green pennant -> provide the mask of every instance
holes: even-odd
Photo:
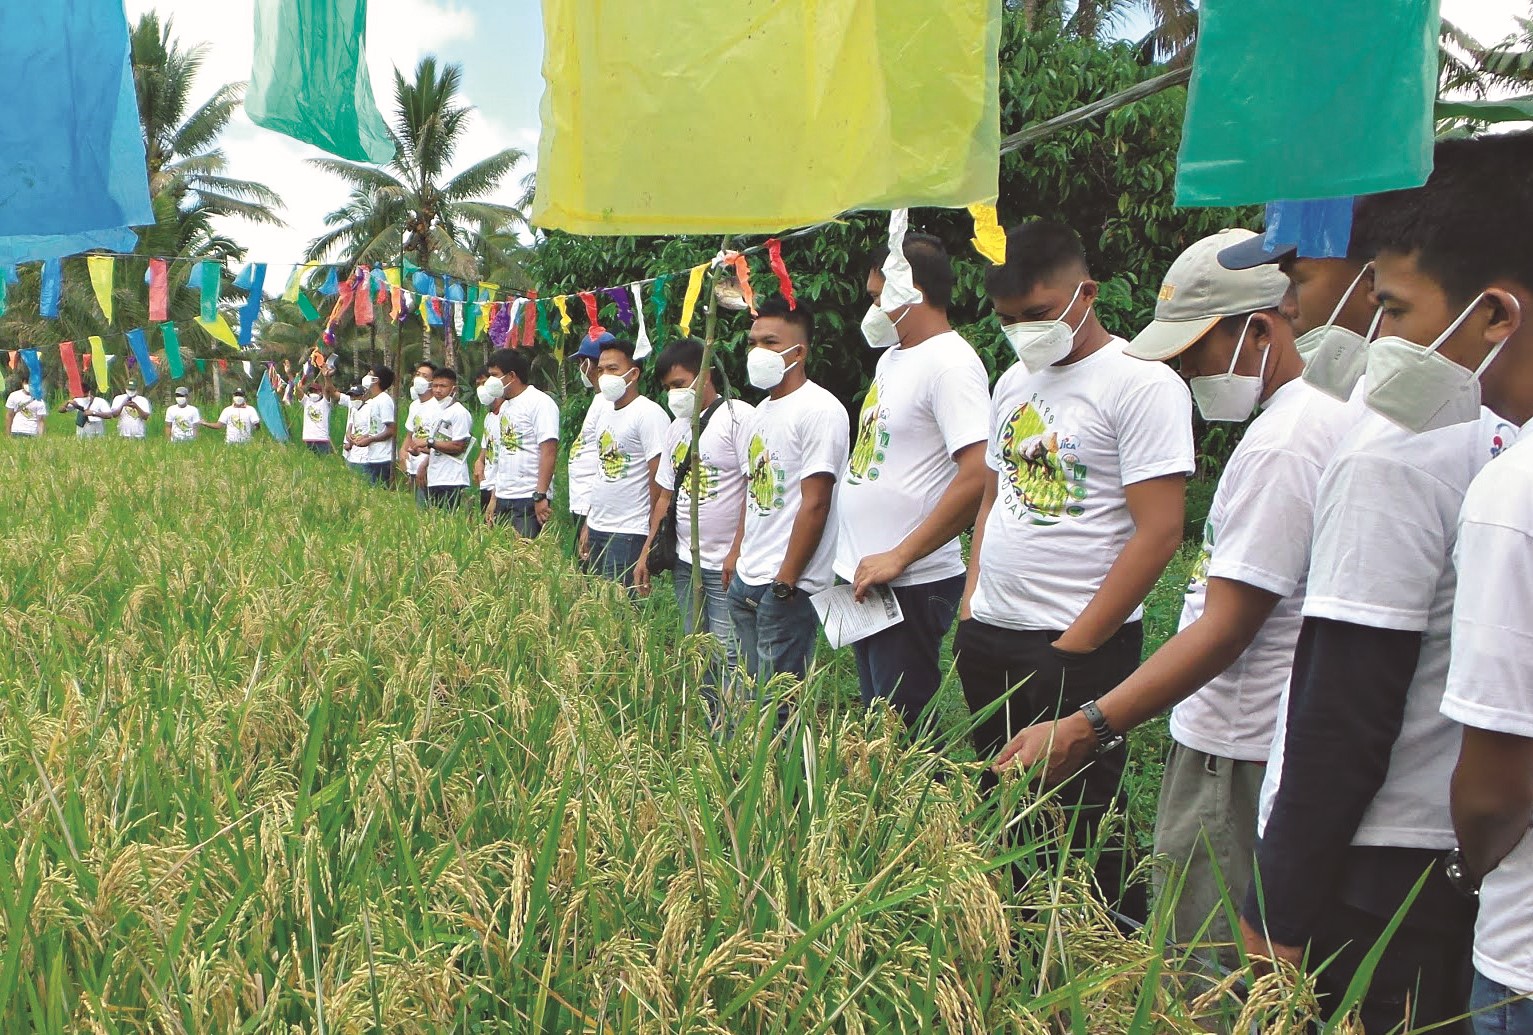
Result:
[[[185,373],[181,354],[178,333],[173,323],[163,323],[161,327],[169,376],[173,379],[182,379]]]
[[[318,319],[320,314],[305,292],[299,292],[296,303],[305,320],[310,321]]]

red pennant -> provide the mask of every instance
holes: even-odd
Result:
[[[533,347],[535,341],[537,314],[536,300],[539,294],[535,291],[529,291],[527,295],[527,303],[523,306],[522,315],[523,323],[521,341],[521,346],[525,348]]]
[[[598,304],[594,292],[587,291],[578,293],[579,297],[584,305],[588,318],[590,326],[588,333],[592,341],[605,332],[605,328],[600,323]]]
[[[734,272],[739,285],[742,297],[753,316],[757,313],[754,297],[754,293],[750,283],[750,275],[748,261],[744,255],[737,253],[730,253],[728,261]]]
[[[781,241],[776,238],[771,238],[766,243],[771,267],[778,280],[781,294],[788,302],[791,309],[796,309],[796,301],[792,282],[781,254]]]
[[[166,260],[157,258],[149,260],[149,321],[159,323],[168,320],[168,285]]]
[[[223,359],[218,359],[217,362],[220,371],[227,371],[228,367],[227,361]]]
[[[85,395],[73,342],[62,342],[59,346],[60,358],[64,368],[71,397],[78,398]]]
[[[373,322],[374,316],[373,300],[371,292],[366,289],[364,281],[355,292],[354,303],[354,316],[355,322],[358,327],[370,326]]]

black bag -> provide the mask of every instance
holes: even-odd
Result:
[[[688,453],[676,470],[673,490],[667,513],[661,520],[654,537],[649,547],[647,569],[652,574],[674,570],[679,560],[676,542],[679,524],[678,512],[680,489],[689,472],[693,458],[689,443]],[[699,442],[712,417],[725,400],[721,396],[702,414],[699,424]]]

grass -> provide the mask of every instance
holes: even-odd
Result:
[[[575,574],[557,535],[530,545],[360,484],[336,463],[263,442],[232,449],[211,436],[185,446],[60,437],[0,446],[12,570],[0,588],[0,816],[0,1030],[51,1032],[1197,1032],[1158,926],[1124,937],[1082,885],[1082,870],[1036,871],[1033,846],[1005,847],[1002,819],[1039,805],[1013,780],[1000,806],[977,798],[974,761],[938,757],[906,742],[889,713],[850,706],[843,658],[807,687],[774,686],[802,706],[784,733],[755,720],[722,746],[708,737],[696,688],[706,660],[698,642],[680,640],[668,593],[637,610],[614,588]],[[1305,991],[1276,978],[1258,986],[1245,1020],[1294,1015],[1264,1030],[1303,1031]],[[1152,630],[1174,624],[1174,577],[1149,609]],[[1005,876],[1014,860],[1033,874],[1018,891]]]

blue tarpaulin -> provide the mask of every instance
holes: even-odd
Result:
[[[277,441],[285,443],[290,440],[282,405],[272,385],[269,367],[262,375],[257,395],[256,406],[262,424]]]
[[[130,252],[137,240],[130,227],[153,224],[144,150],[129,56],[128,29],[121,0],[52,2],[7,4],[0,39],[0,64],[7,72],[6,114],[0,118],[0,265],[66,256],[94,248]]]

